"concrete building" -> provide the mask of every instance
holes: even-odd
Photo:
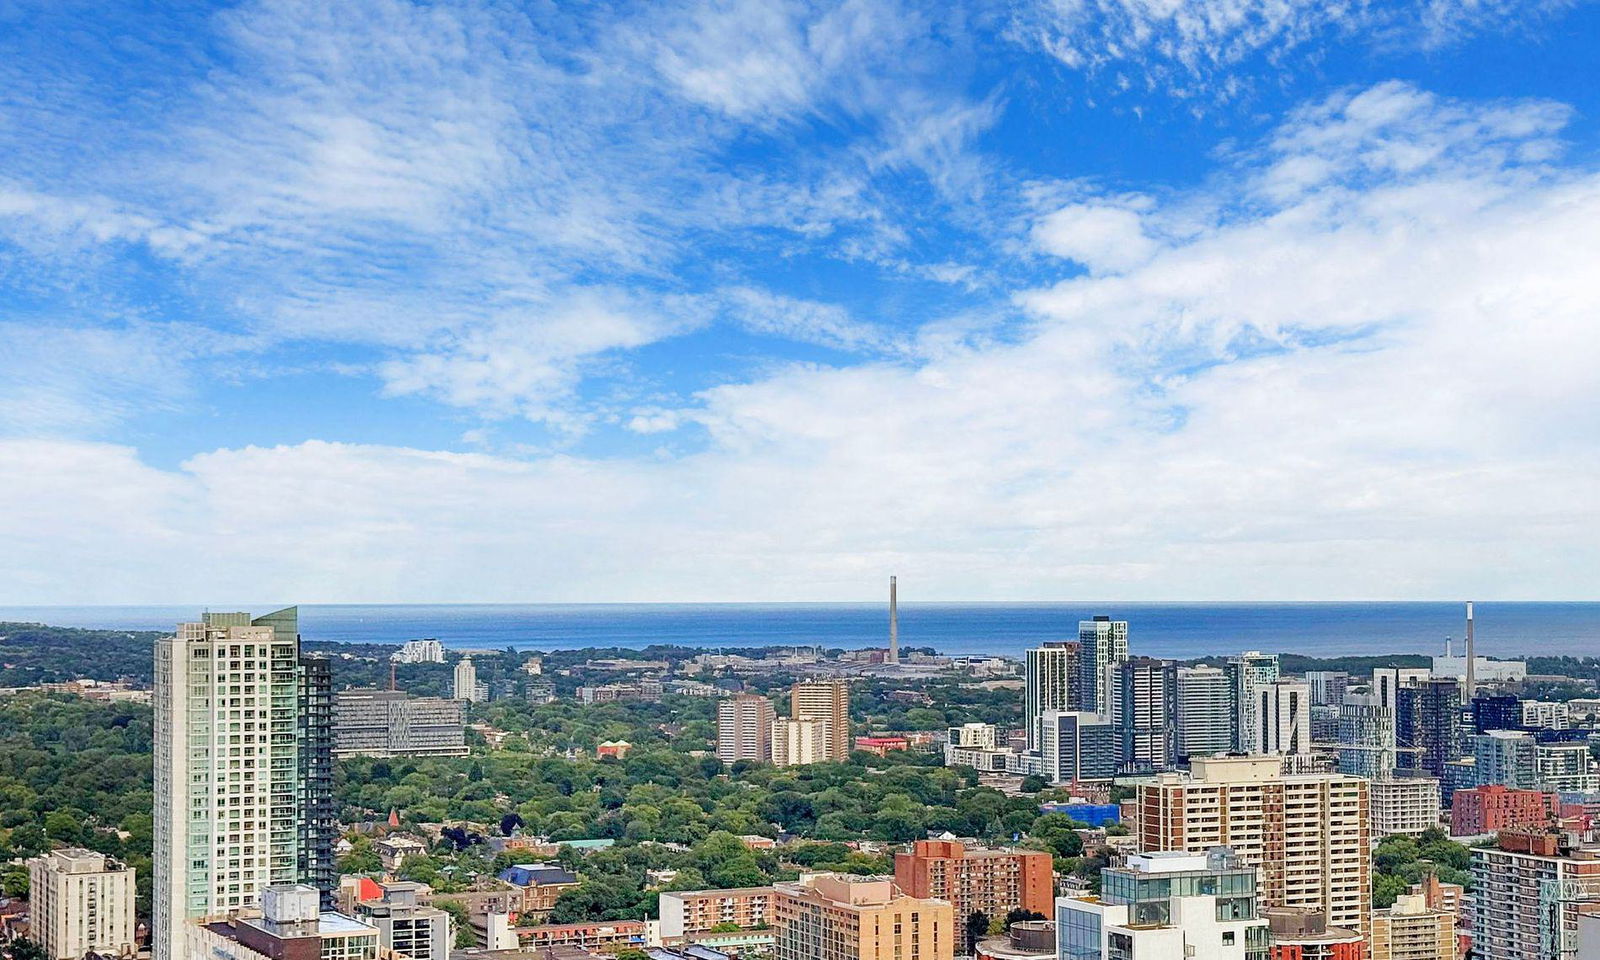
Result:
[[[1369,782],[1370,835],[1375,839],[1395,835],[1417,836],[1426,830],[1439,827],[1441,817],[1440,782],[1437,778],[1427,777],[1400,776]]]
[[[1526,679],[1527,673],[1526,663],[1522,661],[1495,660],[1485,657],[1475,657],[1473,673],[1476,683],[1490,683],[1519,682]],[[1434,656],[1430,676],[1465,681],[1467,672],[1465,656]]]
[[[1473,955],[1476,960],[1575,960],[1579,944],[1579,915],[1600,911],[1600,853],[1579,846],[1569,837],[1549,831],[1502,831],[1497,847],[1477,847],[1472,850],[1473,898]]]
[[[1181,765],[1189,756],[1207,756],[1230,751],[1233,745],[1235,714],[1231,685],[1227,674],[1220,668],[1202,665],[1177,668],[1175,678],[1175,709],[1174,714],[1177,760]]]
[[[448,960],[453,944],[452,918],[446,911],[422,904],[419,898],[430,890],[425,884],[403,881],[378,884],[381,892],[377,898],[357,902],[355,909],[356,917],[378,929],[378,944],[381,952],[392,951],[414,960]]]
[[[135,952],[135,870],[98,852],[77,848],[55,850],[28,861],[30,936],[50,960],[79,960],[90,952],[130,958]]]
[[[350,917],[320,909],[320,891],[308,885],[271,885],[260,890],[261,909],[201,919],[183,924],[185,955],[213,960],[376,960],[379,954],[379,929]]]
[[[1380,667],[1373,670],[1371,685],[1371,693],[1390,714],[1397,716],[1399,709],[1399,691],[1403,688],[1415,687],[1429,679],[1432,673],[1427,668],[1386,668]]]
[[[739,694],[733,697],[719,701],[717,705],[717,757],[725,763],[733,763],[741,760],[768,762],[772,760],[772,735],[775,712],[771,701],[767,697],[751,694]]]
[[[483,702],[488,699],[485,684],[478,682],[475,665],[470,656],[463,656],[455,665],[453,677],[453,697],[457,700],[467,702]]]
[[[664,943],[670,946],[692,941],[725,924],[733,924],[745,930],[769,926],[773,918],[774,887],[662,892],[659,897],[660,935]]]
[[[772,723],[772,762],[778,766],[801,766],[824,762],[827,758],[829,722],[825,720],[799,720],[790,718],[778,717]]]
[[[429,638],[406,641],[390,658],[397,663],[445,663],[444,646],[439,640]]]
[[[977,722],[970,722],[960,726],[947,728],[946,744],[954,747],[981,749],[995,749],[999,744],[998,730],[995,725]]]
[[[820,720],[828,722],[826,759],[839,762],[848,761],[853,742],[850,720],[850,703],[848,680],[835,678],[803,681],[796,683],[791,690],[790,715],[795,720]]]
[[[1044,851],[969,848],[959,841],[928,841],[916,841],[910,851],[894,855],[895,884],[909,896],[950,901],[957,917],[965,919],[977,911],[992,919],[1002,918],[1017,908],[1048,916],[1054,899],[1052,856]]]
[[[1344,697],[1350,686],[1350,678],[1346,671],[1308,671],[1304,676],[1310,692],[1312,706],[1338,706],[1343,703]]]
[[[953,960],[961,932],[949,902],[911,897],[898,890],[891,878],[824,874],[807,876],[796,882],[776,884],[773,904],[774,960]]]
[[[1234,704],[1252,704],[1256,702],[1258,689],[1276,682],[1279,678],[1279,657],[1275,654],[1264,654],[1257,651],[1250,651],[1238,656],[1229,658],[1224,667],[1229,679]],[[1253,710],[1238,711],[1233,734],[1233,749],[1240,752],[1249,752],[1253,744],[1257,742],[1256,726],[1259,714]]]
[[[1078,662],[1081,703],[1078,709],[1111,717],[1116,715],[1117,676],[1118,665],[1128,658],[1128,623],[1124,621],[1113,621],[1110,617],[1101,615],[1079,623],[1078,641],[1081,646],[1081,654]]]
[[[975,951],[975,960],[1056,960],[1056,931],[1054,920],[1035,920],[1031,921],[1019,921],[1011,925],[1004,936],[991,938],[980,941]]]
[[[1172,716],[1175,706],[1175,668],[1170,662],[1150,657],[1134,657],[1117,664],[1114,721],[1118,745],[1118,768],[1120,773],[1148,773],[1170,769],[1175,763]]]
[[[1576,737],[1552,731],[1538,733],[1510,730],[1490,730],[1471,738],[1478,785],[1500,784],[1519,789],[1543,789],[1556,792],[1589,793],[1600,791],[1600,770],[1590,753],[1582,731],[1571,731]]]
[[[1568,706],[1565,702],[1522,700],[1520,704],[1521,716],[1521,726],[1528,728],[1537,728],[1565,730],[1570,726]]]
[[[1394,714],[1374,694],[1348,694],[1340,710],[1338,769],[1344,774],[1372,779],[1383,779],[1391,777],[1397,765],[1397,744]]]
[[[1116,777],[1119,761],[1118,737],[1114,726],[1104,717],[1088,712],[1046,711],[1040,727],[1042,737],[1037,755],[1040,764],[1038,773],[1052,783],[1107,781]]]
[[[1450,831],[1453,836],[1480,836],[1501,831],[1543,826],[1555,823],[1559,816],[1560,802],[1557,794],[1536,790],[1515,789],[1496,784],[1455,791],[1452,798]]]
[[[1456,916],[1451,912],[1430,908],[1422,895],[1400,895],[1389,909],[1373,911],[1370,960],[1457,960]]]
[[[462,700],[412,697],[404,692],[359,688],[340,691],[333,696],[334,756],[341,757],[362,755],[381,757],[408,756],[464,756],[470,752],[465,742],[465,717]]]
[[[1026,652],[1024,691],[1025,750],[1039,749],[1039,725],[1044,714],[1051,711],[1076,711],[1084,709],[1080,665],[1083,648],[1079,642],[1050,642]]]
[[[1258,914],[1255,870],[1239,866],[1224,850],[1209,855],[1173,852],[1129,855],[1126,865],[1102,870],[1100,896],[1066,896],[1056,899],[1056,924],[1059,960],[1169,960],[1258,960],[1267,956],[1270,944],[1267,921]]]
[[[1280,679],[1271,683],[1258,686],[1251,704],[1255,716],[1251,725],[1252,739],[1246,752],[1292,756],[1311,752],[1310,713],[1310,695],[1308,686],[1300,681]]]
[[[1339,774],[1283,775],[1281,758],[1269,756],[1191,757],[1191,773],[1163,773],[1137,787],[1135,848],[1150,851],[1202,851],[1228,845],[1243,865],[1261,870],[1260,896],[1263,905],[1313,908],[1334,924],[1367,934],[1371,879],[1368,781]]]
[[[331,744],[324,706],[328,697],[326,661],[300,656],[296,607],[252,619],[248,613],[206,613],[200,622],[180,624],[174,635],[157,640],[154,652],[154,733],[153,960],[186,960],[185,920],[220,915],[254,906],[263,887],[306,879],[324,883],[332,872],[332,853]]]
[[[1366,960],[1367,941],[1357,931],[1328,926],[1324,917],[1315,910],[1292,908],[1264,908],[1262,913],[1268,922],[1272,945],[1269,960]]]

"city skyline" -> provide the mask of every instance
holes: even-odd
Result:
[[[1583,597],[1600,552],[1589,480],[1597,464],[1594,259],[1600,102],[1590,58],[1600,10],[1587,3],[974,3],[958,5],[683,3],[590,7],[254,0],[147,12],[137,3],[22,5],[0,35],[0,377],[2,603],[76,603],[273,595],[312,600],[876,599],[888,574],[917,597]],[[189,563],[223,529],[236,549]]]

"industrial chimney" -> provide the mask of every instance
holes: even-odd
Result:
[[[1475,649],[1474,626],[1473,603],[1469,600],[1466,604],[1466,635],[1465,694],[1467,703],[1470,704],[1475,695]]]
[[[889,642],[888,663],[899,663],[898,643],[897,588],[896,576],[891,576],[889,582]]]

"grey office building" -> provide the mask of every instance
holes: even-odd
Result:
[[[333,704],[335,756],[461,756],[469,752],[464,740],[464,710],[462,701],[437,698],[413,698],[403,692],[371,689],[352,689],[336,693]]]

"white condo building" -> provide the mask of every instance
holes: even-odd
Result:
[[[1296,755],[1310,752],[1312,739],[1310,732],[1310,691],[1308,685],[1300,681],[1280,679],[1256,688],[1251,708],[1254,714],[1254,722],[1250,725],[1252,738],[1245,751],[1250,753]]]
[[[128,958],[135,954],[135,870],[99,853],[77,847],[52,851],[29,861],[29,907],[30,935],[50,960],[77,960],[91,952]]]
[[[398,663],[445,663],[444,646],[439,640],[429,638],[408,641],[390,658]]]
[[[1279,678],[1279,657],[1275,654],[1264,654],[1257,651],[1250,651],[1241,655],[1229,658],[1225,667],[1232,688],[1233,702],[1238,705],[1254,704],[1257,699],[1257,691],[1276,682]],[[1256,726],[1259,716],[1255,709],[1240,710],[1234,732],[1234,750],[1249,753],[1257,739]]]
[[[475,666],[470,656],[463,656],[454,668],[453,699],[471,702],[481,702],[487,700],[487,693],[485,685],[478,682]]]
[[[154,766],[153,955],[156,960],[184,960],[186,920],[256,907],[259,890],[271,884],[294,883],[298,878],[300,781],[299,718],[300,673],[295,608],[252,620],[246,613],[207,613],[200,622],[179,624],[176,634],[156,642],[154,684]]]
[[[1163,960],[1257,960],[1266,956],[1271,944],[1268,921],[1259,914],[1256,870],[1241,866],[1225,847],[1211,852],[1151,852],[1129,855],[1125,866],[1102,870],[1100,896],[1064,896],[1056,899],[1057,960],[1104,960],[1116,958]]]
[[[1079,642],[1081,649],[1079,668],[1080,706],[1067,708],[1087,711],[1110,717],[1115,717],[1119,665],[1129,657],[1128,642],[1128,621],[1112,621],[1109,616],[1096,616],[1091,620],[1079,622]]]
[[[779,717],[771,721],[771,759],[775,766],[803,766],[828,761],[828,739],[829,721],[821,719],[797,719],[785,717]]]
[[[1024,700],[1025,750],[1038,750],[1041,733],[1040,726],[1044,713],[1052,711],[1073,711],[1082,709],[1079,685],[1079,662],[1082,655],[1082,644],[1071,642],[1052,642],[1026,651]]]

